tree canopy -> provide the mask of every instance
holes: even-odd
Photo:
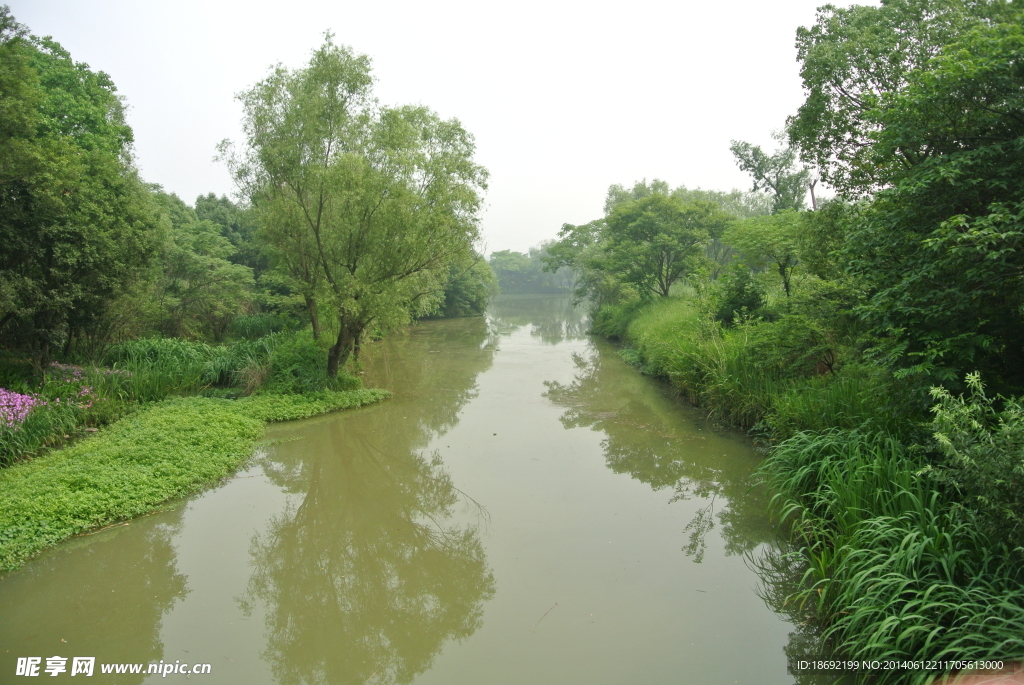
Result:
[[[0,9],[0,101],[3,111],[0,129],[0,253],[0,336],[29,349],[39,365],[45,363],[61,345],[66,348],[75,335],[93,325],[116,295],[146,268],[156,249],[155,215],[147,193],[131,163],[132,132],[124,120],[124,105],[108,75],[77,62],[55,41],[28,36],[4,7]]]
[[[813,191],[810,171],[797,163],[797,149],[788,145],[770,154],[763,151],[761,147],[742,141],[733,141],[730,148],[740,169],[750,174],[754,180],[753,191],[766,193],[771,199],[773,213],[789,210],[800,210],[804,208],[804,198],[809,188]],[[777,136],[779,142],[784,142],[784,136]]]
[[[1013,5],[999,0],[887,0],[879,6],[854,5],[843,9],[829,4],[819,8],[815,25],[798,29],[796,45],[806,99],[788,123],[789,139],[801,149],[801,158],[819,170],[823,181],[847,196],[862,196],[887,185],[906,167],[922,160],[909,149],[882,159],[873,152],[872,141],[884,128],[877,117],[867,115],[885,98],[902,91],[914,72],[925,69],[943,47],[956,41],[970,29],[988,22],[1012,21]]]
[[[380,107],[372,97],[369,59],[335,43],[329,33],[306,67],[292,71],[279,66],[268,77],[240,96],[245,110],[246,151],[233,162],[234,175],[257,209],[263,238],[276,264],[286,271],[304,297],[318,333],[321,306],[330,312],[337,335],[329,356],[329,373],[333,376],[359,344],[367,329],[385,330],[438,307],[452,262],[470,255],[478,235],[477,216],[487,172],[473,161],[474,140],[456,120],[443,120],[423,106]]]
[[[617,204],[607,218],[607,241],[606,251],[613,267],[623,281],[633,284],[641,292],[667,297],[673,284],[688,274],[699,270],[704,259],[704,250],[713,238],[720,237],[729,219],[715,204],[705,201],[687,203],[666,195],[658,193],[644,198]]]

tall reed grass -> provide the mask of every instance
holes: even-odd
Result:
[[[208,366],[215,357],[215,348],[204,343],[171,338],[150,338],[121,343],[110,348],[103,359],[115,372],[96,379],[103,395],[129,402],[143,402],[158,401],[174,395],[194,394],[209,384]]]
[[[1008,549],[994,544],[956,513],[949,494],[935,488],[922,462],[889,434],[836,430],[799,433],[775,447],[760,472],[778,491],[773,504],[803,550],[807,563],[800,589],[788,600],[813,607],[825,639],[830,640],[839,652],[870,660],[930,660],[1019,659],[1024,653],[1024,573]],[[923,670],[875,672],[876,683],[925,683],[937,674]]]
[[[111,423],[140,405],[175,397],[201,394],[237,397],[256,393],[299,394],[357,390],[361,385],[359,378],[343,373],[331,379],[326,374],[326,353],[307,331],[268,334],[256,339],[243,339],[233,344],[216,346],[173,338],[149,338],[120,343],[109,348],[102,361],[106,366],[78,366],[56,363],[48,367],[45,382],[33,384],[23,380],[17,387],[34,399],[31,411],[14,424],[0,426],[0,468],[44,447],[57,445],[81,432],[85,426],[94,427]]]

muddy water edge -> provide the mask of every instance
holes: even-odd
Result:
[[[69,657],[93,656],[99,682],[166,683],[161,675],[100,675],[102,663],[210,663],[204,683],[510,683],[748,683],[762,685],[802,682],[787,667],[812,640],[791,616],[775,613],[770,596],[780,588],[760,567],[766,564],[785,576],[763,494],[749,479],[761,459],[745,436],[715,428],[675,398],[665,385],[636,373],[607,344],[587,336],[585,318],[565,297],[505,295],[493,304],[488,317],[424,322],[404,334],[367,346],[364,359],[366,385],[394,390],[394,398],[378,405],[273,427],[255,463],[221,486],[124,525],[67,541],[0,580],[0,683],[23,681],[15,675],[17,657]]]

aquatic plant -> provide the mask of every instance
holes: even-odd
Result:
[[[363,389],[349,392],[321,392],[310,396],[290,395],[279,397],[264,395],[237,401],[199,397],[168,399],[122,419],[101,432],[67,448],[0,470],[0,563],[0,571],[13,569],[44,547],[75,534],[145,513],[166,500],[195,492],[229,474],[253,455],[256,440],[263,434],[264,422],[300,418],[379,401],[391,395],[388,391]]]

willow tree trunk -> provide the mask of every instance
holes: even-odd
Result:
[[[363,328],[361,323],[349,320],[342,316],[339,321],[340,325],[337,341],[328,351],[327,373],[330,378],[336,378],[340,369],[344,367],[360,339]]]
[[[310,316],[313,336],[314,340],[319,340],[321,332],[318,313],[317,303],[315,299],[309,295],[305,295],[305,302]]]

